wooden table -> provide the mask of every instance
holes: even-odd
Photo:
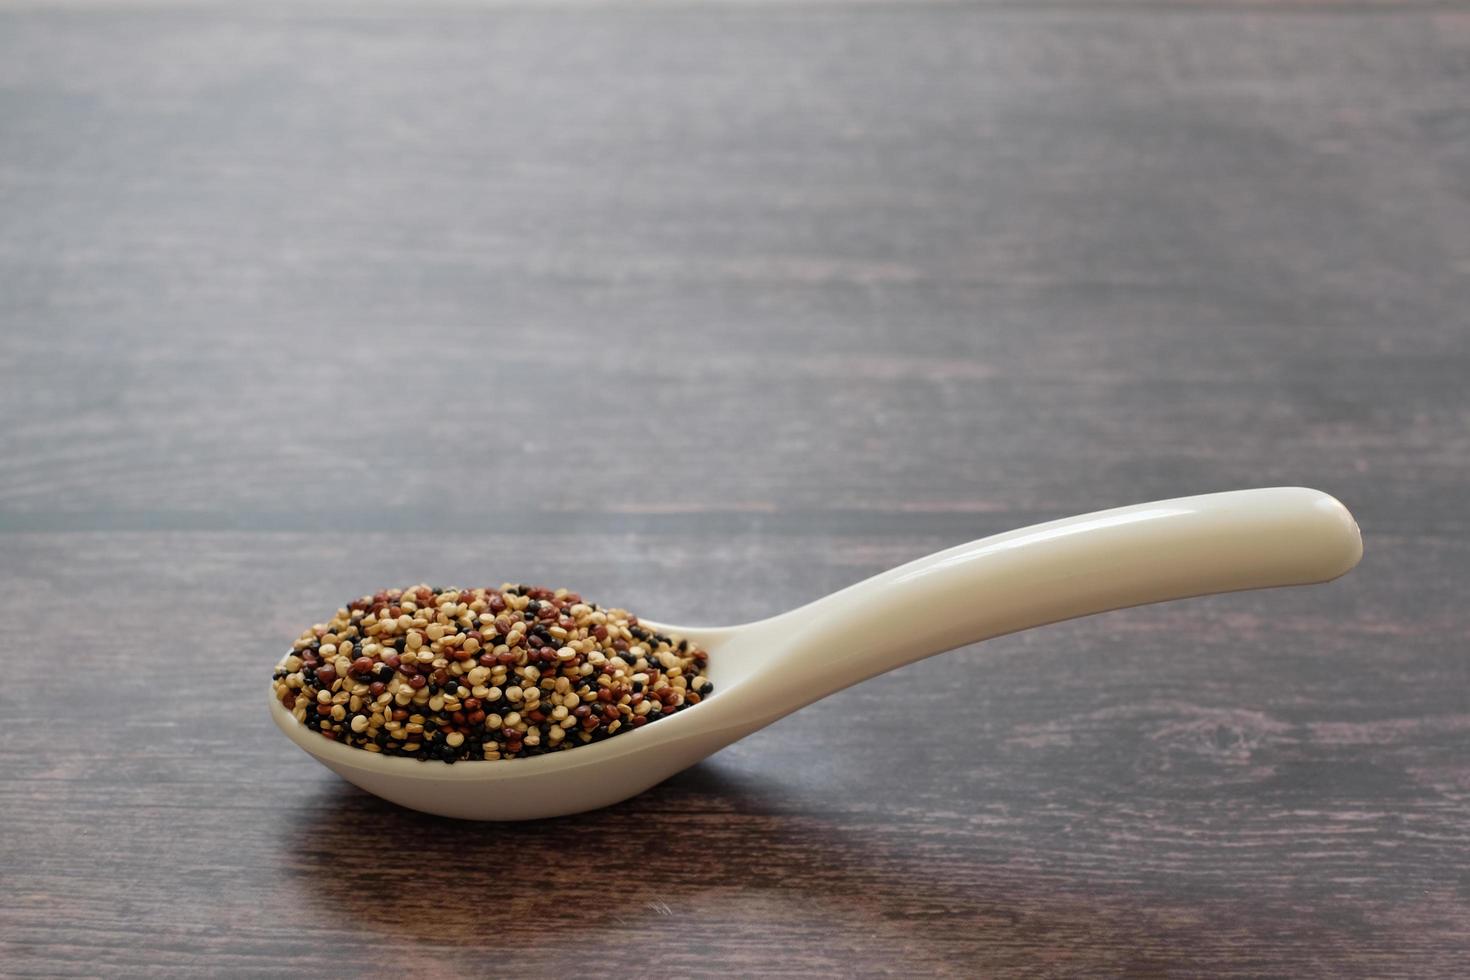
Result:
[[[523,976],[1465,975],[1470,944],[1470,519],[1470,8],[1435,2],[763,3],[466,3],[413,4],[21,3],[0,8],[0,568],[7,675],[0,689],[0,970],[7,974]],[[743,620],[772,613],[939,547],[1056,516],[1184,493],[1279,483],[1318,486],[1346,500],[1362,522],[1368,555],[1358,572],[1328,587],[1223,597],[1106,615],[970,647],[845,691],[612,810],[524,826],[462,824],[395,809],[347,786],[290,746],[266,719],[265,674],[299,629],[351,597],[389,584],[542,582],[674,622]]]

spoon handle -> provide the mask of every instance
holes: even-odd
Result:
[[[985,538],[925,557],[857,584],[771,621],[791,639],[775,656],[783,683],[813,699],[889,670],[962,645],[1066,619],[1155,602],[1240,590],[1324,582],[1345,574],[1359,562],[1362,550],[1359,529],[1347,509],[1332,496],[1306,488],[1265,488],[1203,495],[1136,505],[1068,518]]]

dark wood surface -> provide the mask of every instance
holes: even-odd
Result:
[[[8,5],[0,9],[0,593],[8,625],[0,639],[0,972],[10,975],[1171,975],[1464,976],[1470,942],[1470,519],[1470,11],[1451,3],[629,3],[606,4]],[[673,622],[739,621],[775,612],[936,548],[1050,517],[1186,493],[1274,483],[1316,485],[1349,503],[1365,529],[1365,563],[1335,585],[1137,609],[1030,632],[927,661],[816,704],[634,800],[602,812],[525,826],[460,824],[396,809],[343,784],[276,734],[264,709],[266,672],[297,631],[348,598],[389,584],[542,581]]]

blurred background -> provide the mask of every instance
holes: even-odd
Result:
[[[1470,10],[1426,0],[991,2],[160,3],[0,6],[0,587],[25,635],[0,640],[19,667],[0,709],[38,742],[0,746],[0,790],[34,837],[0,835],[0,867],[26,903],[0,913],[9,962],[81,970],[423,969],[474,973],[491,947],[510,972],[558,974],[577,962],[555,941],[528,958],[481,935],[477,919],[410,885],[402,915],[356,898],[350,834],[474,836],[350,791],[268,729],[264,675],[298,631],[352,597],[389,585],[541,582],[670,622],[733,622],[771,614],[937,548],[1035,521],[1143,500],[1248,486],[1303,483],[1343,498],[1365,528],[1365,565],[1336,586],[1124,612],[993,642],[874,681],[800,714],[637,801],[547,830],[505,829],[521,852],[554,863],[565,835],[597,831],[672,849],[674,866],[626,890],[623,911],[580,915],[578,948],[632,964],[624,919],[677,929],[670,971],[964,974],[1066,962],[1082,972],[1450,972],[1470,918],[1466,482],[1470,443]],[[270,909],[305,913],[336,958],[281,939]],[[554,890],[516,895],[515,913],[557,924],[573,899]],[[278,841],[322,842],[291,859]]]
[[[1465,312],[1470,305],[1464,20],[1458,15],[1299,11],[1002,9],[923,4],[504,5],[156,7],[7,10],[3,37],[5,416],[0,502],[7,527],[453,529],[465,518],[513,521],[526,510],[600,524],[602,513],[709,510],[736,528],[820,515],[992,508],[1061,511],[1251,483],[1322,482],[1376,523],[1430,506],[1458,512],[1467,448]],[[1389,495],[1374,469],[1414,469],[1413,496]]]

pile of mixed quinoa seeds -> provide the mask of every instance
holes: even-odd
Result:
[[[437,589],[422,585],[363,597],[338,610],[330,622],[305,630],[273,673],[275,695],[300,723],[330,739],[371,752],[449,762],[534,756],[587,744],[645,725],[698,702],[714,689],[703,673],[709,656],[686,641],[642,629],[637,618],[620,609],[603,610],[572,592],[509,584],[497,589]]]

